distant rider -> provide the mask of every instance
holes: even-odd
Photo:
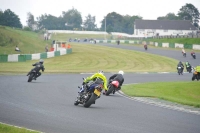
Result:
[[[181,66],[182,73],[184,69],[184,66],[182,62],[180,61],[177,66],[177,71],[179,66],[180,68]]]
[[[32,69],[27,75],[28,76],[31,72],[31,71],[35,70],[36,72],[36,77],[32,78],[35,80],[41,75],[41,72],[38,71],[42,70],[44,72],[45,69],[43,64],[44,62],[44,60],[40,59],[39,62],[34,63],[36,64],[31,65],[36,67]]]
[[[198,73],[198,77],[200,78],[200,65],[198,66],[197,66],[194,68],[197,73]]]
[[[191,66],[189,62],[187,60],[185,63],[186,69],[189,73],[189,70],[191,70]]]
[[[186,53],[183,47],[182,51],[183,57],[185,55],[186,57]]]
[[[119,82],[119,86],[117,90],[120,90],[122,85],[124,81],[124,77],[123,76],[124,72],[121,70],[116,74],[112,75],[109,79],[108,85],[109,84],[113,81],[118,81]],[[104,95],[107,91],[106,89],[105,92],[103,93]],[[115,93],[115,92],[116,91],[112,92]]]
[[[193,57],[193,54],[195,54],[194,50],[193,52],[192,50],[191,54]]]
[[[144,47],[145,51],[147,48],[147,44],[145,42]]]

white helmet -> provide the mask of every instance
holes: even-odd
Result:
[[[118,73],[118,74],[122,74],[123,76],[124,73],[121,69]]]

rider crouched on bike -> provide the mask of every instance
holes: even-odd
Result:
[[[187,72],[190,72],[191,68],[192,69],[190,64],[187,60],[185,63],[185,64]]]
[[[38,63],[37,61],[35,64],[31,65],[36,67],[32,69],[27,75],[28,76],[34,69],[36,72],[36,76],[32,79],[36,80],[36,78],[38,78],[41,74],[42,73],[38,71],[42,70],[44,72],[45,69],[43,64],[44,62],[41,58]]]
[[[83,82],[82,85],[84,85],[90,82],[91,81],[92,81],[90,85],[86,87],[89,87],[87,88],[86,89],[90,90],[94,89],[97,85],[102,85],[102,89],[107,90],[108,90],[107,85],[107,79],[104,75],[103,71],[99,71],[99,72],[94,74],[94,75],[91,76],[86,78]],[[79,93],[84,92],[85,91],[85,88],[83,86]]]
[[[198,66],[197,66],[194,68],[197,73],[198,73],[198,77],[200,78],[200,65]]]
[[[177,66],[177,71],[179,66],[180,68],[181,66],[181,70],[183,74],[184,67],[183,63],[180,61]]]
[[[118,81],[119,83],[118,89],[116,90],[120,90],[122,85],[124,81],[124,77],[123,76],[124,72],[121,70],[116,74],[112,75],[109,79],[108,85],[113,81]],[[105,94],[107,90],[104,90],[106,91],[102,94]]]
[[[185,55],[186,57],[186,53],[183,47],[182,51],[183,57]]]
[[[194,56],[192,55],[196,53],[194,52],[193,50],[191,53],[191,56]]]

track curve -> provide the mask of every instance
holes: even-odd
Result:
[[[200,129],[200,115],[173,110],[147,104],[126,98],[119,95],[105,96],[102,95],[91,108],[85,108],[82,106],[74,106],[73,103],[77,94],[78,88],[76,87],[82,83],[82,78],[91,75],[89,74],[44,74],[35,81],[28,83],[26,75],[4,76],[0,76],[0,121],[6,123],[22,127],[24,127],[49,133],[60,133],[69,132],[78,133],[82,132],[95,133],[108,133],[112,132],[119,133],[123,132],[124,133],[167,133],[171,132],[176,133],[199,133]],[[176,73],[160,74],[151,73],[147,74],[127,73],[125,76],[125,84],[158,81],[186,81],[191,80],[191,74],[187,73],[181,76],[177,75]],[[177,57],[177,51],[169,50],[153,49],[153,48],[146,51],[148,52],[174,58],[178,60],[183,58],[180,53]],[[141,47],[125,46],[120,45],[118,46],[107,44],[101,44],[101,45],[144,51]],[[198,57],[200,57],[199,53],[197,53],[197,60],[193,61],[189,61],[192,65],[199,61]],[[110,73],[104,74],[109,77]]]

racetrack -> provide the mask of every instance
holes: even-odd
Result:
[[[77,94],[78,88],[76,87],[82,83],[82,77],[90,76],[92,74],[44,74],[35,81],[28,83],[26,75],[4,76],[0,76],[0,122],[6,123],[22,127],[24,127],[49,133],[81,133],[79,132],[87,133],[112,133],[160,133],[199,133],[200,129],[200,115],[191,112],[187,112],[156,106],[127,98],[119,94],[108,96],[101,95],[101,98],[96,101],[96,103],[89,108],[85,108],[81,105],[75,106],[73,104]],[[137,73],[127,73],[124,75],[125,79],[125,84],[160,81],[187,81],[191,80],[192,74],[186,73],[179,75],[176,73],[145,73],[141,74]],[[185,58],[177,51],[161,49],[155,49],[151,48],[144,52],[153,53],[174,58],[178,60],[184,61],[188,60],[195,67],[200,61],[198,58],[200,55],[198,52],[196,61],[189,56]],[[140,51],[144,51],[143,48],[135,46],[128,46],[105,44],[100,44],[109,46],[130,49],[134,49]],[[105,73],[107,77],[111,76],[111,73]]]

